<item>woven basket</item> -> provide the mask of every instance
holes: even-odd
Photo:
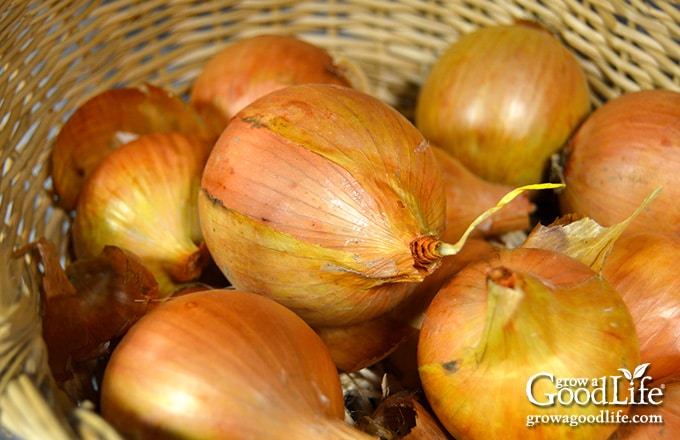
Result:
[[[39,303],[39,274],[29,256],[13,258],[13,251],[43,236],[52,240],[67,263],[71,214],[56,207],[50,177],[49,158],[56,134],[71,112],[92,96],[107,89],[147,81],[186,96],[195,77],[210,56],[233,40],[261,33],[294,34],[355,62],[366,73],[370,92],[410,116],[418,88],[436,57],[462,34],[480,27],[525,18],[537,20],[554,32],[577,54],[588,76],[595,106],[626,91],[653,88],[680,89],[680,8],[668,1],[620,0],[553,0],[547,1],[509,0],[328,0],[312,1],[252,0],[238,1],[148,0],[71,1],[61,0],[3,0],[0,12],[0,138],[2,161],[0,188],[0,360],[0,435],[26,439],[93,438],[120,438],[88,405],[73,408],[56,398],[55,385],[47,367],[45,349],[40,334]]]

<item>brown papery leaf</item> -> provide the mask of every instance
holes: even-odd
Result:
[[[391,440],[444,440],[452,438],[441,425],[433,414],[420,404],[415,394],[408,392],[403,392],[386,397],[379,405],[371,417],[360,421],[360,429],[370,434],[377,435],[382,439]]]
[[[158,285],[154,277],[134,254],[114,246],[106,246],[100,255],[90,259],[77,261],[62,269],[56,249],[51,242],[43,238],[16,252],[15,257],[37,249],[43,266],[42,303],[43,337],[47,346],[49,363],[52,372],[58,382],[63,382],[72,378],[79,369],[77,364],[92,360],[107,353],[111,342],[120,337],[147,311],[150,301],[157,297]]]
[[[633,214],[623,221],[608,227],[603,226],[591,218],[580,216],[576,214],[566,214],[547,226],[539,224],[531,231],[521,246],[527,248],[539,248],[565,254],[587,265],[597,273],[601,273],[605,260],[615,242],[625,230],[628,225],[657,195],[662,188],[656,188],[642,203]]]

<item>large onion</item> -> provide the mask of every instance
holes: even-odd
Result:
[[[102,387],[102,415],[128,438],[223,438],[234,439],[311,438],[361,439],[369,436],[345,424],[343,395],[338,374],[326,348],[314,331],[292,312],[263,296],[246,292],[210,290],[190,293],[169,300],[144,316],[124,337],[114,351],[105,371]]]
[[[617,426],[584,423],[576,428],[563,423],[529,425],[533,416],[596,416],[601,409],[627,412],[627,407],[619,405],[599,405],[579,395],[580,404],[569,404],[569,393],[563,395],[564,404],[540,406],[530,402],[528,392],[541,403],[548,402],[549,394],[558,393],[557,384],[546,379],[529,383],[535,374],[552,374],[556,378],[586,378],[588,388],[593,383],[588,379],[620,375],[620,367],[632,371],[639,363],[639,348],[633,320],[618,292],[600,276],[584,264],[561,253],[534,248],[519,248],[500,251],[462,269],[438,292],[427,311],[421,329],[418,347],[418,365],[424,391],[436,415],[456,439],[525,438],[559,438],[606,439]],[[612,402],[613,383],[606,382],[608,402]],[[622,400],[623,393],[619,390],[616,398]]]
[[[561,42],[543,28],[527,21],[514,24],[490,26],[464,35],[444,52],[432,67],[420,90],[415,113],[415,124],[429,140],[450,152],[472,171],[487,180],[517,186],[539,182],[543,180],[550,156],[561,148],[572,132],[590,110],[589,93],[585,75],[575,57]]]
[[[592,218],[604,225],[611,225],[629,216],[642,201],[658,187],[663,187],[657,198],[629,225],[628,230],[649,229],[679,232],[680,218],[680,164],[680,92],[666,90],[646,90],[622,95],[607,102],[591,114],[583,123],[565,148],[565,158],[562,172],[566,186],[559,194],[559,201],[562,212],[575,212]]]
[[[277,90],[257,100],[236,115],[219,138],[205,167],[199,199],[199,214],[205,241],[214,259],[231,283],[237,288],[267,295],[295,311],[312,325],[342,325],[364,321],[384,313],[405,298],[417,283],[440,265],[441,243],[437,240],[445,226],[445,200],[441,174],[431,148],[418,130],[397,111],[372,96],[347,87],[309,83]]]

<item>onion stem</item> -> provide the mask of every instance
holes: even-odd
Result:
[[[539,184],[533,184],[521,186],[512,190],[502,197],[498,203],[493,207],[487,210],[477,217],[468,227],[461,237],[455,244],[451,244],[443,242],[438,242],[436,249],[438,256],[442,257],[451,255],[455,255],[462,249],[470,235],[477,226],[486,220],[499,210],[525,191],[531,190],[554,189],[563,187],[564,183],[543,183]]]

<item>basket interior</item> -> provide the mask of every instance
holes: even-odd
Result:
[[[0,136],[2,163],[0,186],[0,282],[0,321],[1,355],[6,362],[0,377],[0,392],[22,372],[28,372],[38,384],[48,379],[40,346],[36,272],[30,268],[30,255],[20,260],[11,255],[17,249],[43,236],[53,241],[66,263],[69,259],[69,230],[73,214],[57,207],[50,177],[50,153],[61,125],[80,104],[106,89],[149,82],[186,97],[194,79],[211,56],[234,40],[262,33],[294,34],[353,62],[366,74],[370,92],[410,117],[420,84],[437,56],[462,34],[483,26],[508,23],[520,18],[537,20],[557,35],[577,55],[588,77],[595,106],[624,92],[650,88],[680,89],[680,7],[670,2],[583,0],[528,1],[486,0],[430,1],[426,0],[224,1],[157,0],[63,1],[6,1],[0,7]]]

